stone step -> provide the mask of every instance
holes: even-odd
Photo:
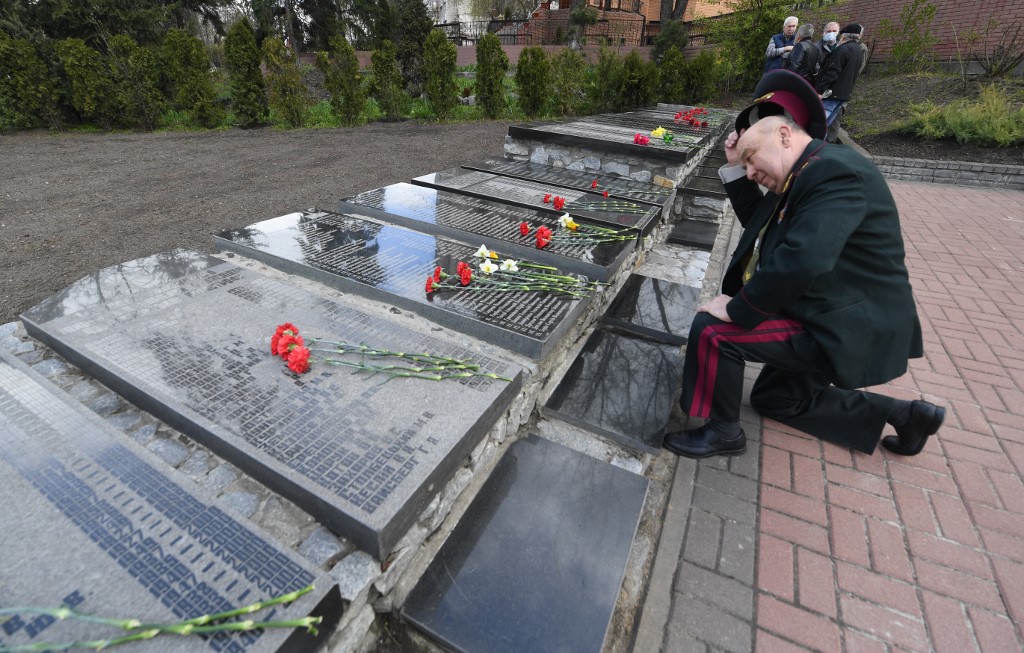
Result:
[[[428,322],[418,324],[405,317],[384,320],[305,289],[210,256],[180,249],[100,270],[23,314],[26,331],[139,407],[211,449],[370,554],[382,560],[517,396],[522,369],[482,344],[440,332]],[[479,377],[440,382],[372,377],[316,360],[309,374],[293,374],[268,349],[277,323],[294,322],[305,337],[315,336],[399,351],[427,352],[475,362],[486,372],[509,378],[512,382]]]
[[[403,613],[408,620],[449,649],[463,653],[543,653],[560,651],[601,652],[649,486],[648,479],[531,434],[510,447],[404,604]]]
[[[0,490],[3,581],[0,585],[0,606],[68,607],[87,614],[139,619],[145,623],[167,623],[220,612],[266,600],[313,585],[314,589],[293,603],[271,607],[246,617],[273,622],[321,615],[318,637],[296,629],[274,629],[204,637],[167,635],[134,644],[131,650],[170,652],[206,650],[247,652],[280,651],[316,651],[342,616],[342,604],[336,583],[268,534],[233,517],[224,504],[195,485],[187,485],[166,473],[166,464],[8,352],[0,349]],[[118,636],[111,628],[71,619],[57,621],[45,614],[22,612],[6,619],[0,632],[0,646],[18,646]]]
[[[666,239],[666,243],[695,247],[707,251],[712,249],[720,227],[719,223],[705,220],[685,219],[674,224]]]
[[[686,343],[689,327],[700,301],[701,288],[672,282],[633,273],[624,285],[602,318],[603,323],[629,335],[633,335],[678,347]]]

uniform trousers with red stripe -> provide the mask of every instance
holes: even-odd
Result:
[[[750,330],[720,320],[707,313],[698,313],[693,321],[686,349],[681,407],[690,417],[709,418],[724,422],[739,422],[745,361],[765,363],[751,391],[750,403],[759,414],[823,439],[870,454],[877,446],[895,399],[866,391],[844,389],[833,386],[829,380],[831,365],[824,353],[810,338],[804,337],[804,328],[799,322],[784,318],[769,319]]]

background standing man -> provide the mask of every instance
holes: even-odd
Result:
[[[765,72],[782,68],[784,63],[784,58],[789,56],[794,44],[794,38],[799,20],[796,16],[790,16],[785,19],[782,32],[771,37],[766,52]]]
[[[723,279],[722,293],[697,309],[686,346],[681,407],[691,417],[709,419],[703,427],[665,434],[664,447],[680,455],[695,457],[742,453],[747,446],[739,417],[745,360],[765,363],[749,397],[752,406],[760,414],[816,436],[867,453],[873,453],[887,423],[894,427],[897,435],[884,438],[881,444],[897,454],[916,455],[944,421],[945,409],[921,400],[907,401],[856,389],[881,384],[906,373],[908,359],[923,356],[922,333],[909,280],[897,208],[885,180],[872,163],[851,149],[824,143],[824,107],[814,89],[791,71],[766,73],[757,87],[758,99],[736,117],[736,130],[724,142],[728,163],[719,172],[744,231]]]
[[[824,68],[828,58],[832,53],[837,45],[838,34],[840,27],[839,23],[834,21],[826,23],[823,30],[822,37],[816,44],[818,55],[816,75]]]
[[[835,143],[840,126],[840,118],[845,109],[846,104],[851,98],[855,82],[860,73],[864,56],[860,43],[864,28],[859,24],[853,23],[842,28],[839,33],[839,43],[819,73],[816,88],[824,103],[828,130],[825,140],[831,143]]]
[[[798,74],[807,81],[809,85],[814,85],[817,68],[818,51],[813,40],[814,25],[808,23],[799,26],[796,33],[794,47],[786,61],[784,68],[792,71]]]

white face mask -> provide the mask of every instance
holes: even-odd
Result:
[[[837,34],[833,32],[827,32],[823,34],[823,40],[827,43],[835,43],[837,36]]]

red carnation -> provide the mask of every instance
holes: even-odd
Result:
[[[609,192],[607,191],[605,191],[602,193],[603,197],[607,197],[609,196]]]
[[[542,248],[549,244],[551,240],[552,231],[545,226],[542,226],[537,228],[536,237],[536,243],[538,248]]]
[[[460,275],[460,280],[462,285],[465,286],[469,284],[472,278],[472,270],[467,266],[461,270]]]
[[[428,294],[434,291],[435,280],[433,276],[428,275],[425,286],[425,290]]]
[[[462,274],[464,270],[468,269],[469,267],[465,262],[461,261],[459,261],[456,268],[457,274],[461,277]]]
[[[295,347],[300,347],[304,346],[304,342],[302,336],[294,336],[286,333],[279,340],[277,344],[277,354],[286,360],[291,350]]]
[[[278,326],[276,330],[275,335],[279,336],[284,334],[285,332],[289,332],[293,335],[299,335],[299,330],[296,326],[291,323],[286,322]]]
[[[543,199],[543,203],[548,203],[551,201],[552,193],[548,193],[544,195]]]
[[[434,271],[433,278],[433,280],[438,282],[441,280],[441,276],[442,270],[440,266],[436,266]]]
[[[556,196],[553,201],[553,205],[556,210],[560,210],[564,207],[565,203],[565,199],[559,196]]]
[[[296,347],[288,354],[287,361],[288,366],[293,372],[301,374],[308,372],[310,367],[309,364],[310,350],[301,345]]]
[[[592,188],[597,188],[598,184],[598,182],[596,179],[592,181]]]
[[[530,227],[528,223],[522,221],[519,225],[519,230],[522,235],[525,236],[529,235],[530,231]]]
[[[701,127],[706,127],[708,126],[708,122],[706,121],[702,121],[701,123]]]

